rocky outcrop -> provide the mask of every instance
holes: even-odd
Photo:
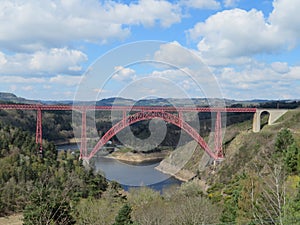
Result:
[[[179,168],[165,161],[162,161],[155,169],[159,170],[160,172],[165,173],[169,175],[171,175],[180,180],[186,182],[190,180],[196,176],[196,174],[188,170]]]
[[[197,174],[197,173],[202,171],[209,165],[211,160],[209,155],[204,152],[198,145],[195,141],[192,141],[180,147],[175,150],[156,167],[156,169],[162,172],[173,176],[180,180],[184,181],[188,181],[194,178]]]
[[[184,181],[188,181],[195,177],[196,175],[195,171],[192,170],[188,165],[190,161],[194,155],[194,153],[197,148],[197,143],[194,141],[192,141],[183,146],[179,147],[175,150],[156,167],[156,169],[162,172],[173,176],[180,180]]]

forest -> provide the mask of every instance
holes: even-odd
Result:
[[[34,135],[29,131],[3,121],[3,118],[9,118],[7,111],[1,111],[0,138],[0,211],[1,217],[18,214],[22,214],[22,224],[111,224],[115,225],[140,224],[184,224],[188,225],[205,224],[300,224],[300,112],[298,108],[290,111],[273,126],[268,126],[263,123],[262,131],[258,133],[251,132],[251,120],[242,119],[237,123],[228,124],[223,144],[226,158],[220,165],[207,167],[204,171],[198,171],[196,177],[192,180],[183,184],[179,187],[169,187],[160,193],[147,187],[133,188],[126,193],[116,181],[107,181],[101,173],[95,173],[93,169],[84,167],[76,154],[66,151],[57,151],[53,142],[44,141],[42,155],[38,153]],[[227,118],[234,121],[235,114]],[[58,115],[58,117],[67,117],[67,115]],[[29,118],[24,115],[24,122]],[[268,118],[262,118],[265,122]],[[15,111],[11,113],[22,113]]]

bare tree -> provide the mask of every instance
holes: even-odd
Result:
[[[266,164],[261,172],[257,173],[251,173],[251,175],[248,179],[248,187],[244,190],[244,194],[248,192],[248,197],[239,200],[244,202],[239,205],[247,204],[246,202],[251,203],[244,207],[244,211],[248,209],[248,213],[251,217],[250,219],[254,222],[262,224],[278,224],[283,225],[285,200],[285,177],[284,172],[281,166],[277,164],[271,165]]]

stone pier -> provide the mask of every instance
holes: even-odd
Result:
[[[268,125],[270,125],[274,124],[276,120],[277,120],[289,110],[283,109],[257,109],[256,113],[254,114],[253,123],[253,132],[259,132],[261,128],[261,115],[264,111],[265,112],[269,113],[269,116]]]

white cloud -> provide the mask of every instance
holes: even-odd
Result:
[[[196,57],[196,51],[195,54],[191,51],[183,47],[176,41],[173,42],[167,43],[161,45],[159,50],[157,50],[154,54],[153,59],[158,62],[166,62],[171,64],[176,67],[180,68],[193,65],[199,59],[198,63],[200,63],[200,58]]]
[[[280,31],[281,31],[281,35],[288,40],[288,47],[292,48],[298,41],[299,43],[300,35],[300,15],[299,11],[300,5],[300,1],[298,0],[274,0],[273,5],[274,9],[271,14],[269,18],[270,23],[277,26]]]
[[[221,5],[220,4],[220,3],[214,0],[181,0],[180,3],[181,4],[191,8],[202,9],[219,9]]]
[[[140,0],[137,2],[126,4],[113,1],[105,1],[102,3],[97,0],[54,1],[48,0],[41,1],[29,0],[25,1],[21,0],[9,1],[11,0],[2,0],[0,6],[0,47],[13,51],[22,50],[31,51],[35,51],[51,47],[59,47],[64,46],[73,41],[77,41],[82,40],[91,42],[104,43],[112,39],[123,39],[130,34],[130,30],[128,26],[137,25],[151,26],[157,23],[163,27],[167,27],[181,21],[181,14],[179,6],[166,1],[148,0]]]
[[[275,0],[273,4],[274,8],[268,19],[262,12],[255,9],[248,11],[236,8],[219,12],[207,18],[206,21],[197,23],[193,28],[187,31],[187,33],[190,39],[199,42],[197,46],[203,58],[207,60],[209,64],[221,64],[225,65],[231,63],[247,63],[253,55],[260,54],[270,54],[277,53],[294,48],[299,43],[300,37],[300,15],[297,10],[300,6],[300,1],[296,0]]]
[[[199,51],[205,54],[217,56],[228,57],[251,56],[251,55],[264,52],[269,53],[277,52],[278,48],[283,42],[282,38],[278,34],[277,29],[266,22],[264,16],[261,12],[254,9],[247,11],[240,9],[233,9],[231,10],[226,10],[218,13],[208,18],[205,22],[201,22],[195,25],[193,29],[189,30],[190,37],[195,40],[200,39],[198,46]]]
[[[287,73],[291,70],[290,69],[287,63],[285,62],[273,62],[271,65],[272,68],[275,72],[280,73]]]
[[[64,48],[54,48],[42,51],[38,51],[33,53],[19,53],[12,55],[6,55],[0,52],[0,74],[14,75],[19,75],[30,74],[31,76],[42,75],[53,75],[59,73],[70,73],[72,74],[80,72],[82,69],[80,65],[87,60],[87,56],[83,53],[81,51]]]
[[[4,53],[0,52],[0,65],[2,66],[7,63],[7,60]]]
[[[62,75],[58,75],[54,77],[51,77],[49,80],[50,83],[58,84],[62,84],[68,86],[75,86],[79,84],[82,79],[82,76],[76,76]]]
[[[106,8],[108,9],[106,13],[109,19],[116,22],[116,23],[132,25],[133,24],[141,24],[145,26],[153,26],[157,22],[164,27],[168,27],[174,23],[180,22],[181,18],[181,14],[180,9],[177,5],[164,0],[139,0],[138,3],[132,3],[128,5],[114,2],[109,0]]]
[[[148,76],[153,77],[160,77],[173,80],[183,79],[181,78],[188,76],[182,71],[184,70],[176,69],[164,69],[166,70],[163,70],[159,71],[155,70]]]
[[[121,66],[116,66],[115,69],[116,72],[115,73],[112,77],[112,79],[119,81],[123,81],[126,82],[134,80],[136,78],[136,74],[135,70],[134,70],[130,68],[125,68]]]
[[[30,78],[18,76],[1,76],[1,83],[42,83],[46,82],[46,79],[44,78],[30,77]]]
[[[83,53],[80,51],[76,50],[72,50],[65,48],[54,48],[47,51],[39,51],[35,53],[32,57],[30,61],[30,69],[38,71],[48,71],[49,73],[56,72],[56,73],[68,71],[79,71],[82,69],[80,68],[79,64],[87,60],[87,56]]]
[[[286,78],[296,80],[299,82],[300,82],[300,66],[295,66],[290,68],[289,67],[289,71],[285,76]],[[300,90],[299,86],[297,89]]]
[[[300,93],[299,84],[300,86],[300,67],[288,66],[288,64],[284,62],[276,62],[269,64],[255,62],[251,64],[244,65],[238,68],[228,67],[217,69],[214,71],[219,80],[226,98],[227,97],[238,99],[252,99],[256,98],[281,99],[287,98],[287,96],[298,96]]]

